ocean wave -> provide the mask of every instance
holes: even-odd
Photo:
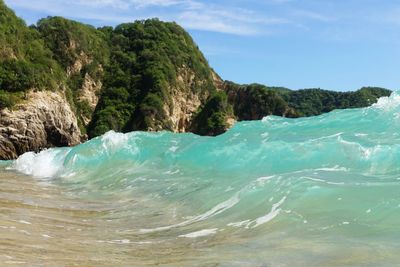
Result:
[[[112,166],[113,170],[128,164],[138,167],[156,165],[160,170],[170,174],[178,174],[177,169],[191,168],[207,170],[217,169],[227,172],[242,169],[262,168],[262,172],[273,173],[306,169],[331,168],[338,166],[351,170],[383,173],[388,170],[395,168],[400,157],[400,123],[395,114],[400,111],[400,96],[394,92],[392,96],[379,99],[378,103],[368,108],[351,110],[340,110],[317,117],[298,119],[288,119],[271,116],[259,121],[238,123],[235,127],[225,134],[215,138],[199,137],[192,134],[154,133],[135,132],[124,134],[111,131],[86,143],[73,148],[50,149],[37,153],[26,153],[12,163],[11,168],[28,175],[44,178],[68,176],[83,171],[89,173],[95,172],[103,166]],[[384,168],[376,169],[376,163],[382,164]]]
[[[258,229],[288,216],[303,223],[308,221],[306,211],[297,206],[297,201],[304,201],[317,192],[322,200],[337,192],[335,200],[344,198],[348,192],[373,188],[397,187],[399,183],[400,163],[400,120],[397,115],[400,111],[400,96],[394,92],[391,97],[383,98],[376,104],[368,108],[336,111],[316,117],[292,119],[271,116],[260,121],[240,122],[223,135],[213,138],[187,134],[135,132],[124,134],[111,131],[102,136],[72,148],[57,148],[45,150],[39,153],[26,153],[13,162],[7,162],[8,168],[34,177],[67,186],[69,193],[79,196],[121,198],[117,213],[122,217],[132,213],[136,202],[130,200],[137,197],[146,208],[143,212],[162,210],[162,214],[173,214],[166,221],[151,220],[144,225],[139,224],[126,232],[138,235],[149,234],[161,234],[175,230],[177,236],[188,237],[215,236],[227,228],[248,229]],[[192,229],[193,225],[199,225],[200,230]],[[362,214],[372,208],[365,206]],[[365,196],[360,193],[360,200]]]

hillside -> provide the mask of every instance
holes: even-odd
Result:
[[[4,2],[0,0],[0,108],[12,107],[23,97],[24,93],[30,89],[49,89],[58,90],[64,82],[64,78],[59,65],[52,57],[51,51],[45,47],[44,41],[41,37],[39,32],[26,26],[24,21],[15,16],[14,12],[5,6]]]
[[[202,135],[218,135],[224,133],[235,121],[248,120],[257,120],[269,115],[285,116],[292,118],[317,115],[334,109],[364,107],[374,103],[379,97],[390,95],[390,90],[368,87],[355,92],[336,92],[318,89],[310,89],[295,91],[285,88],[264,86],[259,84],[241,85],[222,80],[213,70],[191,37],[182,27],[172,22],[162,22],[157,19],[152,19],[122,24],[115,27],[98,28],[59,17],[48,17],[29,27],[0,0],[0,159],[12,159],[27,151],[35,151],[54,146],[71,146],[113,130],[127,132],[136,130],[155,131],[191,132]]]
[[[204,57],[189,35],[177,24],[161,22],[155,19],[119,25],[115,29],[107,28],[100,29],[107,34],[111,53],[110,63],[105,69],[104,85],[99,104],[94,113],[94,117],[89,126],[89,135],[92,137],[100,135],[111,129],[119,131],[146,130],[154,131],[167,130],[178,132],[185,132],[190,124],[192,115],[206,99],[216,91],[213,81],[213,73]]]
[[[60,65],[66,78],[65,94],[69,103],[77,116],[79,126],[82,133],[86,133],[88,125],[92,118],[93,113],[98,103],[102,88],[104,77],[104,67],[108,65],[110,58],[110,48],[105,34],[94,27],[59,17],[49,17],[38,21],[36,28],[41,35],[46,47],[52,51],[53,57]]]
[[[336,109],[359,108],[369,106],[376,102],[377,98],[390,95],[391,91],[383,88],[373,87],[365,87],[353,92],[336,92],[319,89],[306,89],[295,91],[280,91],[278,92],[289,106],[295,110],[298,116],[313,116],[332,111],[332,110]]]

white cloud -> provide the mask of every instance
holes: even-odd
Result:
[[[205,3],[201,0],[93,0],[89,1],[85,0],[6,0],[6,2],[16,7],[33,10],[41,14],[58,15],[80,20],[92,20],[100,22],[116,24],[152,17],[157,17],[164,20],[177,22],[187,29],[192,29],[238,35],[259,35],[269,33],[284,25],[299,29],[302,23],[297,20],[311,19],[321,21],[328,21],[331,19],[320,14],[304,10],[297,10],[291,13],[289,12],[283,13],[278,16],[273,16],[269,14],[268,10],[258,11],[247,8],[248,5],[241,4],[237,5]],[[295,2],[295,0],[267,0],[267,1],[279,4]]]
[[[227,21],[223,18],[216,17],[211,14],[207,13],[200,14],[192,11],[187,11],[180,14],[177,22],[183,25],[185,28],[197,30],[203,30],[224,33],[240,35],[254,35],[258,33],[256,29],[253,27],[235,22],[234,23]]]
[[[190,0],[124,0],[94,0],[90,1],[82,0],[78,0],[79,4],[88,6],[97,7],[101,6],[102,7],[109,7],[121,9],[127,9],[131,7],[138,9],[142,9],[150,7],[167,7],[183,5],[191,6],[194,2]]]
[[[121,9],[127,9],[129,6],[129,2],[121,0],[93,0],[89,1],[83,0],[79,0],[77,3],[80,5],[86,6],[97,7],[109,7]]]
[[[130,1],[135,7],[140,8],[145,8],[151,6],[167,7],[171,6],[185,4],[186,2],[190,2],[192,1],[178,0],[132,0]]]
[[[254,35],[263,34],[269,31],[265,28],[272,25],[279,25],[289,23],[289,20],[274,17],[262,16],[253,11],[240,8],[232,8],[228,9],[217,5],[212,5],[206,6],[200,3],[197,3],[197,7],[186,10],[178,14],[177,22],[189,29],[204,30],[239,35]]]

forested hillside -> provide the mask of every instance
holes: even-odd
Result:
[[[53,58],[51,51],[45,47],[45,43],[40,34],[36,29],[27,27],[24,21],[15,16],[14,12],[5,6],[4,2],[0,0],[0,108],[11,107],[24,97],[24,93],[28,90],[33,89],[45,89],[58,90],[65,80],[59,64]]]
[[[190,37],[181,27],[174,23],[167,23],[154,19],[119,25],[114,29],[108,27],[99,29],[106,34],[111,51],[110,63],[105,69],[104,85],[100,101],[94,114],[94,118],[89,127],[90,136],[96,136],[102,134],[111,129],[121,131],[144,130],[173,130],[179,128],[170,118],[175,115],[171,110],[180,104],[174,103],[180,95],[189,97],[194,95],[198,96],[198,100],[202,102],[216,90],[212,78],[212,72],[206,60]]]

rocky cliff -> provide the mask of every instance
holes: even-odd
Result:
[[[32,91],[27,94],[27,100],[15,106],[12,110],[5,108],[0,111],[0,159],[13,159],[22,154],[29,151],[39,151],[45,148],[56,146],[72,146],[81,143],[81,133],[78,127],[76,115],[75,115],[62,92],[41,91],[37,92]]]

